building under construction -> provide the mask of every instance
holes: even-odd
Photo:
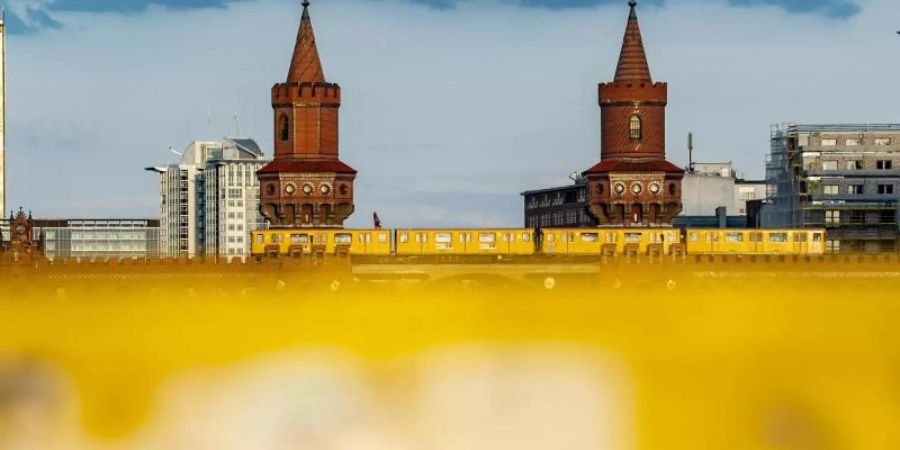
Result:
[[[826,250],[833,253],[846,252],[896,252],[898,248],[898,202],[900,198],[900,124],[867,124],[801,125],[784,124],[772,126],[771,147],[766,169],[767,199],[761,213],[761,222],[764,227],[823,227],[827,229]]]

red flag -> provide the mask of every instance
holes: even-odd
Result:
[[[373,216],[374,228],[377,229],[381,229],[381,222],[377,212],[373,212]]]

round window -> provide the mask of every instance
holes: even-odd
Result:
[[[287,194],[290,195],[294,194],[296,191],[296,187],[294,184],[290,183],[291,184],[287,184],[284,189]]]
[[[675,195],[677,190],[677,188],[675,183],[670,183],[668,186],[668,190],[670,195]]]
[[[276,186],[273,184],[268,184],[266,188],[266,190],[267,194],[272,195],[274,195],[276,191]]]
[[[620,195],[624,193],[626,189],[625,185],[622,183],[616,183],[614,187],[615,192]]]
[[[603,184],[599,184],[596,186],[596,190],[598,194],[603,194],[604,192],[604,186]]]
[[[303,194],[310,195],[314,190],[314,189],[312,185],[308,183],[307,183],[303,185],[302,190],[305,193]]]
[[[642,191],[642,187],[640,183],[634,183],[633,185],[632,183],[631,189],[634,194],[640,194]]]
[[[340,193],[342,196],[346,196],[349,194],[349,190],[350,190],[349,186],[345,184],[342,184],[339,189]]]
[[[320,190],[322,194],[329,194],[331,191],[331,186],[327,184],[323,184],[320,186]]]
[[[649,191],[654,194],[658,194],[660,190],[660,187],[658,183],[651,183],[649,187]]]

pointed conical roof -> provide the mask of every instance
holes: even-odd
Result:
[[[311,21],[308,9],[309,4],[309,0],[304,0],[302,4],[303,6],[303,12],[289,72],[287,82],[324,82],[325,79],[320,59],[318,53]]]
[[[615,76],[615,81],[652,82],[649,67],[642,41],[642,38],[635,8],[637,3],[635,0],[630,0],[629,5],[631,8],[626,28],[621,51]]]

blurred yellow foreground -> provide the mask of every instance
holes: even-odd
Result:
[[[684,263],[633,261],[543,272],[530,268],[526,278],[505,267],[457,268],[434,279],[403,267],[358,271],[345,265],[275,264],[220,265],[160,264],[0,267],[0,449],[380,450],[685,449],[900,449],[900,268],[895,259],[844,260],[746,261],[698,260]]]

